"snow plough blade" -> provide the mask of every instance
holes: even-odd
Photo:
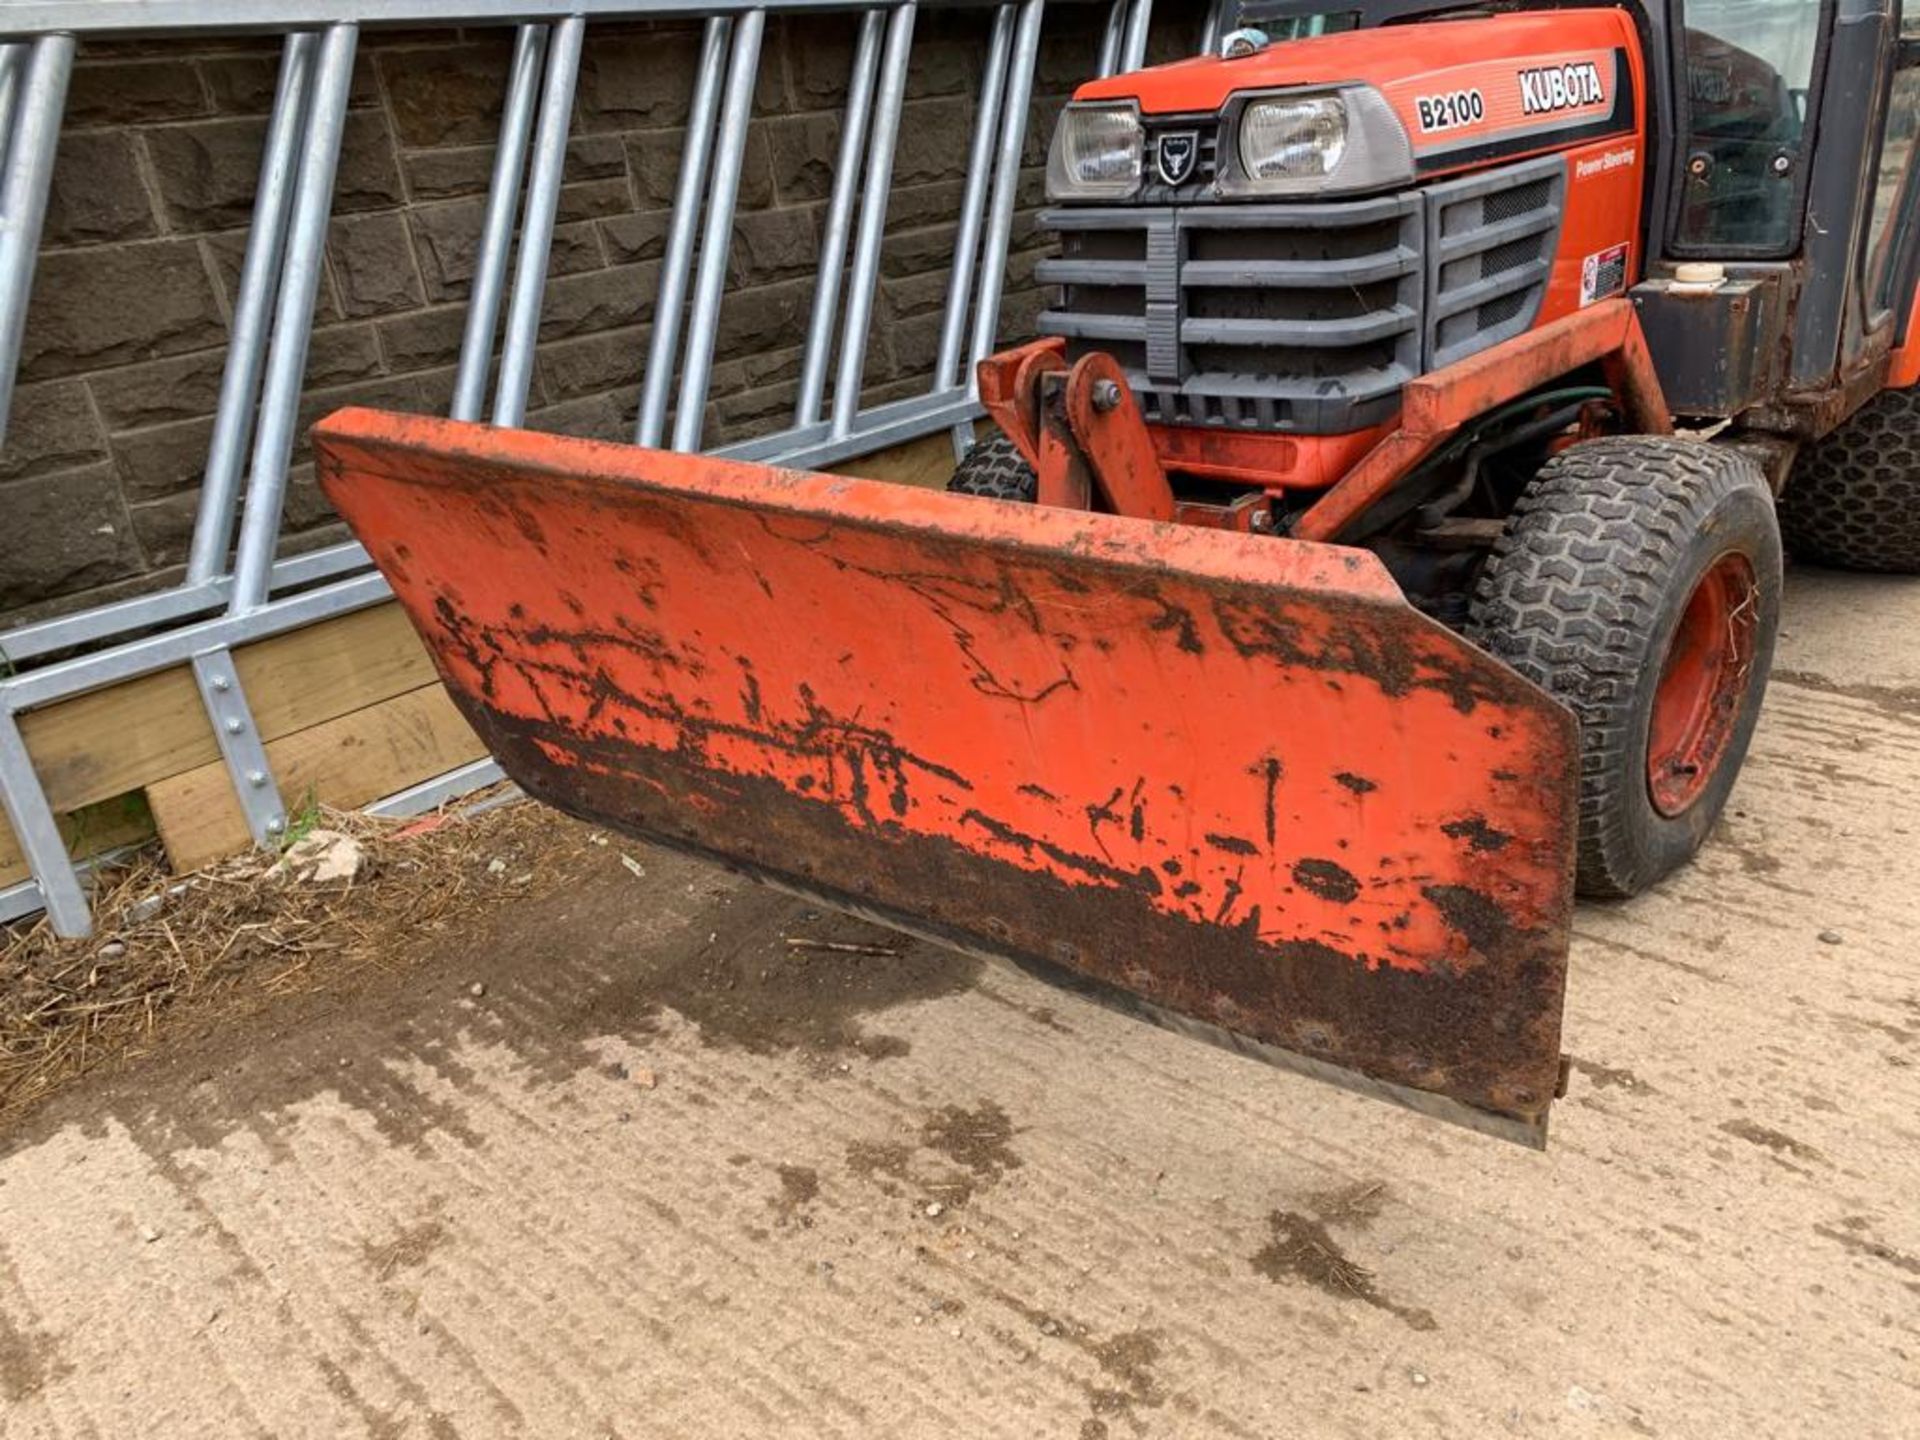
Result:
[[[1576,723],[1551,698],[1409,605],[1369,553],[414,417],[350,409],[316,427],[321,484],[392,583],[465,715],[515,781],[570,815],[711,857],[780,885],[960,948],[1007,958],[1161,1023],[1525,1143],[1541,1144],[1557,1081],[1574,849]]]

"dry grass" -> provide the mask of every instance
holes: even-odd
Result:
[[[0,956],[0,1128],[69,1081],[109,1060],[125,1059],[151,1048],[171,1011],[207,1009],[207,1003],[257,1003],[346,981],[371,967],[385,968],[396,939],[442,928],[454,917],[528,893],[559,853],[579,847],[587,833],[541,807],[512,803],[472,814],[386,822],[358,813],[322,811],[319,826],[350,835],[361,846],[361,864],[353,879],[316,883],[274,871],[274,857],[254,854],[229,860],[187,876],[170,876],[153,855],[102,878],[94,899],[95,934],[86,940],[59,940],[42,917],[8,929]]]

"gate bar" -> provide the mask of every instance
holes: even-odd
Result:
[[[717,148],[696,277],[679,398],[674,418],[672,449],[690,454],[700,448],[720,308],[729,264],[732,226],[742,170],[765,22],[765,10],[755,9],[740,18],[736,27],[720,122]]]
[[[527,193],[492,418],[494,425],[518,427],[523,420],[531,384],[552,238],[564,169],[571,113],[584,37],[585,19],[574,15],[554,25],[547,49],[546,71]]]
[[[0,44],[0,158],[6,154],[10,146],[21,77],[30,46],[20,43]]]
[[[969,308],[976,283],[983,218],[998,136],[1007,121],[1003,102],[1013,35],[1014,6],[1002,3],[996,10],[980,87],[978,112],[970,153],[959,228],[955,242],[951,278],[931,388],[933,392],[956,388],[962,383],[961,368]],[[974,442],[971,422],[955,427],[953,435],[956,458],[963,458]]]
[[[876,287],[901,114],[905,94],[917,5],[910,1],[894,11],[890,17],[872,132],[868,147],[867,166],[833,394],[832,436],[840,439],[850,434],[858,411],[865,368],[874,292]]]
[[[1125,37],[1120,56],[1120,72],[1125,73],[1140,69],[1144,65],[1154,0],[1133,0],[1132,9],[1127,22]]]
[[[696,86],[692,97],[655,308],[634,443],[657,448],[665,436],[669,398],[675,373],[687,289],[700,222],[728,57],[728,45],[734,21],[715,15],[704,27]]]
[[[518,27],[467,312],[450,415],[457,420],[478,421],[485,408],[493,350],[520,201],[520,192],[538,85],[545,63],[550,31],[546,25],[528,24]]]
[[[266,603],[293,446],[357,40],[357,27],[344,23],[329,28],[322,42],[275,319],[236,560],[230,612],[238,615]]]
[[[57,935],[76,936],[88,934],[92,921],[89,903],[12,711],[0,706],[0,798],[16,840],[39,887],[51,923]]]
[[[833,331],[841,306],[847,247],[866,148],[886,13],[872,8],[863,14],[851,70],[829,207],[825,223],[795,414],[795,425],[809,425],[820,420],[833,344]]]
[[[232,577],[219,576],[197,584],[161,590],[16,627],[0,637],[0,668],[104,639],[191,618],[225,608],[232,594]],[[271,591],[302,586],[365,568],[369,562],[364,548],[353,540],[291,555],[276,561],[270,579]]]
[[[1204,56],[1218,55],[1227,26],[1227,14],[1230,8],[1237,12],[1238,0],[1211,0],[1203,27],[1200,54]]]
[[[1112,0],[1104,26],[1097,64],[1097,77],[1105,78],[1118,73],[1130,5],[1130,0]]]
[[[24,337],[26,318],[75,46],[72,35],[48,35],[33,42],[9,130],[4,179],[0,186],[0,441],[6,434]]]
[[[307,123],[316,37],[312,32],[294,32],[285,41],[232,320],[229,343],[187,565],[186,584],[199,584],[225,573],[248,444],[252,436],[271,316],[282,266],[295,173]]]
[[[1014,54],[1006,91],[1006,121],[1000,133],[979,298],[975,311],[970,357],[974,366],[992,352],[997,339],[1000,310],[1037,56],[1046,0],[1023,0],[1014,42]],[[977,395],[977,377],[970,365],[967,380],[969,397]]]

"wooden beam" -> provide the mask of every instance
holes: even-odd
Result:
[[[143,796],[137,792],[99,802],[77,813],[57,816],[60,828],[68,843],[69,853],[77,860],[149,839],[155,834],[154,821]],[[8,824],[0,817],[0,887],[6,887],[30,878],[31,871]]]
[[[187,667],[179,667],[23,714],[20,726],[54,810],[68,812],[215,762],[219,754],[212,730]],[[269,742],[435,681],[433,665],[398,604],[388,603],[270,638],[235,651],[235,664],[262,736]]]
[[[843,462],[832,467],[831,473],[876,479],[934,489],[944,488],[956,466],[950,432],[942,431],[873,455]]]
[[[480,758],[487,752],[438,682],[268,742],[267,755],[286,804],[295,813],[310,799],[341,809],[362,805]],[[174,868],[184,872],[248,848],[252,840],[224,765],[217,761],[153,783],[147,790],[153,816]]]

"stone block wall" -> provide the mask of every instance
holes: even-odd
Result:
[[[177,582],[191,533],[278,60],[277,41],[90,45],[76,63],[9,434],[0,462],[0,626]],[[499,118],[511,32],[493,30],[369,32],[360,44],[301,417],[302,425],[345,403],[446,412]],[[580,78],[527,424],[532,428],[612,439],[630,438],[698,49],[695,23],[591,25]],[[763,54],[706,425],[710,446],[784,427],[792,410],[857,18],[840,15],[774,20]],[[867,404],[925,391],[936,346],[990,10],[924,11],[919,18],[866,370]],[[1044,299],[1032,273],[1049,240],[1034,230],[1045,144],[1060,104],[1093,67],[1105,5],[1057,3],[1047,14],[1000,333],[1005,342],[1027,337]],[[286,549],[334,542],[344,533],[316,489],[302,447],[290,481]],[[1199,19],[1177,15],[1155,32],[1156,56],[1190,54]]]

